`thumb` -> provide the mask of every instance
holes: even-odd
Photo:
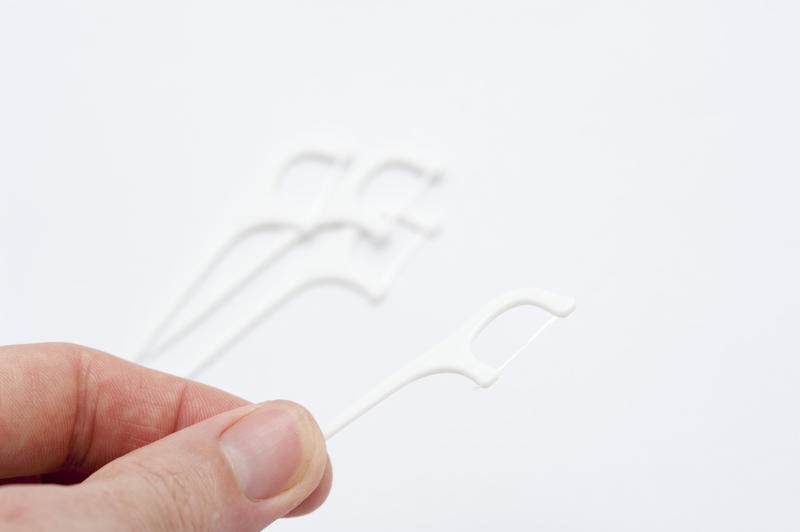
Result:
[[[80,485],[61,489],[40,500],[36,506],[47,513],[34,512],[44,520],[35,523],[45,525],[51,518],[58,527],[74,524],[76,529],[127,530],[259,530],[302,505],[319,487],[327,493],[329,478],[328,462],[324,438],[310,414],[300,406],[287,401],[275,401],[229,411],[183,429],[107,464]],[[47,507],[43,508],[41,502],[48,499]]]
[[[136,529],[150,528],[206,530],[260,530],[275,520],[289,513],[307,499],[318,486],[326,470],[327,456],[324,438],[315,421],[303,407],[287,401],[274,401],[227,412],[173,434],[109,464],[87,480],[84,488],[95,491],[100,499],[111,497],[120,500],[111,515],[126,524],[135,513],[142,522]]]

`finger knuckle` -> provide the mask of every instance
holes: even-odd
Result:
[[[152,515],[156,516],[158,528],[166,530],[199,530],[207,528],[208,523],[203,521],[207,516],[211,501],[207,498],[202,490],[195,489],[196,483],[185,471],[174,471],[162,466],[154,467],[146,463],[136,463],[137,473],[143,482],[144,489],[148,491],[147,500],[151,500],[156,507]]]

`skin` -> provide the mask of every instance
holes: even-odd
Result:
[[[332,474],[323,436],[310,414],[301,406],[282,400],[255,405],[212,387],[151,370],[95,350],[71,344],[36,344],[0,347],[0,530],[261,530],[276,519],[307,514],[321,505],[330,491]],[[236,474],[223,444],[227,433],[242,439],[253,426],[254,436],[273,433],[270,418],[288,420],[292,437],[268,444],[290,446],[263,457],[258,468],[246,468],[249,481]],[[289,468],[284,476],[276,475],[282,466]],[[267,487],[271,493],[253,492]]]

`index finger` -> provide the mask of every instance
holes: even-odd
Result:
[[[222,412],[247,404],[245,400],[205,385],[145,368],[101,352],[77,345],[52,343],[0,347],[0,478],[30,476],[65,470],[88,474],[120,456],[187,426]]]

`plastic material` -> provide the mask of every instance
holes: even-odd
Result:
[[[442,373],[454,373],[463,375],[482,387],[489,387],[497,380],[502,370],[543,330],[557,318],[565,318],[575,309],[575,302],[573,298],[559,295],[536,288],[529,288],[509,292],[495,299],[448,338],[388,378],[339,415],[324,433],[327,440],[373,407],[404,386],[425,376]],[[481,362],[472,352],[472,344],[475,338],[495,319],[509,310],[524,305],[536,306],[553,314],[553,318],[537,331],[525,345],[510,356],[498,369]]]
[[[327,283],[341,284],[354,289],[372,300],[377,301],[384,297],[400,272],[424,241],[423,237],[419,236],[411,241],[395,263],[380,275],[372,275],[359,266],[352,258],[352,252],[359,237],[357,229],[345,229],[330,245],[319,259],[281,283],[261,303],[259,310],[252,315],[244,317],[222,336],[222,340],[194,360],[191,367],[182,373],[189,378],[196,376],[265,317],[277,309],[280,305],[304,290],[318,284]]]
[[[188,375],[195,374],[279,303],[318,281],[340,281],[354,286],[376,299],[383,295],[402,264],[397,265],[381,279],[373,280],[352,272],[352,267],[340,251],[349,250],[361,234],[378,241],[387,239],[397,223],[405,224],[423,236],[430,236],[439,228],[440,222],[436,217],[411,207],[417,196],[388,210],[370,208],[363,200],[362,195],[369,181],[387,168],[398,167],[416,172],[427,186],[419,188],[420,194],[442,174],[441,166],[422,157],[405,157],[392,152],[380,153],[362,169],[345,172],[339,183],[319,193],[315,205],[305,213],[287,209],[278,194],[281,178],[295,165],[303,161],[318,160],[329,163],[335,170],[343,171],[351,164],[349,152],[340,148],[305,148],[296,151],[271,172],[249,206],[244,209],[216,241],[216,245],[196,273],[187,279],[187,283],[170,302],[167,311],[151,330],[142,346],[132,360],[140,362],[152,355],[167,348],[190,332],[285,252],[302,240],[326,228],[350,227],[355,229],[340,237],[342,244],[326,260],[299,274],[267,299],[256,316],[243,320],[222,342],[198,359]],[[211,297],[210,303],[189,317],[168,338],[162,338],[167,327],[223,257],[242,238],[252,232],[267,229],[285,229],[273,245],[263,251],[255,266],[232,276],[230,282]],[[414,249],[423,241],[419,237]]]

